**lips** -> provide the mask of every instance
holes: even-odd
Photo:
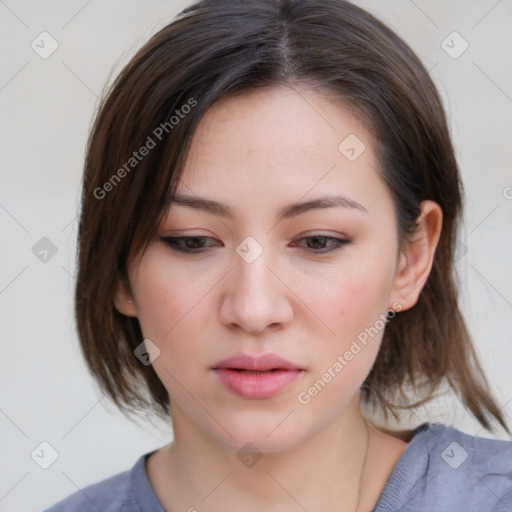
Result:
[[[259,356],[253,356],[242,353],[218,362],[211,368],[216,369],[250,370],[254,371],[263,372],[271,370],[302,370],[302,368],[297,365],[274,354],[267,354]]]
[[[295,381],[306,371],[299,366],[274,354],[267,354],[260,356],[252,356],[245,354],[240,354],[217,362],[212,368],[222,384],[230,391],[245,398],[256,399],[269,398],[276,395]]]

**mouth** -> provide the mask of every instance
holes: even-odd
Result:
[[[257,357],[244,354],[239,355],[220,361],[211,368],[218,378],[221,384],[229,391],[239,396],[250,399],[260,399],[269,398],[277,395],[301,377],[305,369],[274,354],[268,354]]]
[[[233,356],[222,360],[213,365],[212,369],[227,369],[235,371],[260,372],[260,373],[264,372],[290,370],[304,370],[300,366],[277,355],[271,353],[255,356],[243,353]]]

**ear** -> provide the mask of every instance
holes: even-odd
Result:
[[[121,314],[132,317],[137,317],[137,311],[134,298],[132,296],[127,290],[126,286],[122,279],[118,278],[114,300],[114,306]]]
[[[402,310],[410,309],[417,303],[419,296],[428,278],[434,260],[434,256],[441,233],[443,213],[441,208],[435,201],[425,200],[420,205],[421,210],[416,222],[417,227],[410,240],[404,241],[404,245],[401,250],[391,296],[391,303],[399,303]]]

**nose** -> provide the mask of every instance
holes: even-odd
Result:
[[[289,323],[293,316],[293,309],[290,300],[291,290],[287,287],[286,278],[268,258],[268,252],[265,248],[262,253],[252,262],[246,261],[235,252],[234,257],[234,269],[225,277],[220,314],[220,321],[231,329],[237,328],[254,335],[259,334],[268,329],[278,329]]]

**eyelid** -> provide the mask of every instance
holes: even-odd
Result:
[[[292,239],[293,240],[304,238],[317,237],[333,238],[346,239],[350,238],[344,234],[340,233],[335,233],[323,232],[320,230],[307,231],[299,234]],[[182,234],[182,230],[172,230],[167,233],[174,233],[171,235],[164,234],[159,237],[161,239],[169,238],[170,239],[175,238],[175,239],[198,238],[208,238],[213,240],[217,239],[209,234],[201,234],[191,233]]]
[[[349,238],[345,234],[337,232],[325,232],[322,230],[315,230],[311,231],[307,231],[298,235],[295,238],[321,237],[346,238],[348,239]]]

